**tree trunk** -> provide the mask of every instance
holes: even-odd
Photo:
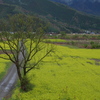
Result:
[[[26,68],[24,66],[23,70],[24,72],[24,76],[26,76]]]
[[[22,80],[22,75],[21,74],[20,67],[16,65],[17,71],[18,76],[20,81]]]

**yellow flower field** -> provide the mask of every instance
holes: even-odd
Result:
[[[11,62],[9,60],[5,60],[1,58],[0,59],[0,81],[2,79],[7,72],[7,70],[10,66]],[[7,50],[9,50],[9,47],[6,43],[5,45],[1,42],[0,41],[0,45],[2,45],[2,47],[3,47]],[[1,52],[0,56],[2,57],[6,57],[4,56],[8,57],[4,54],[3,53],[0,48],[0,54]]]
[[[10,61],[9,60],[5,60],[1,58],[0,59],[0,81],[2,79],[7,72],[7,70],[10,66]],[[0,54],[0,57],[2,55],[3,57],[7,55],[2,54]]]
[[[40,69],[35,69],[31,71],[28,75],[28,76],[30,80],[31,84],[33,84],[33,88],[31,91],[24,93],[26,92],[21,92],[19,87],[16,87],[16,88],[13,95],[12,94],[11,100],[100,100],[100,61],[99,63],[100,57],[100,49],[75,49],[62,46],[56,46],[56,55],[46,57],[44,60],[45,61],[53,61],[51,62],[44,63],[40,65]],[[59,57],[55,56],[58,55]]]
[[[2,44],[4,43],[0,42],[0,45],[3,45],[1,46],[7,50],[9,50],[9,46],[6,44]]]

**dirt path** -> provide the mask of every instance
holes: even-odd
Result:
[[[0,100],[2,100],[3,97],[7,96],[7,94],[11,91],[13,86],[14,86],[15,83],[18,78],[17,71],[16,70],[16,66],[13,64],[9,70],[8,73],[0,84]]]
[[[1,83],[0,81],[0,100],[4,99],[2,98],[8,95],[10,93],[14,86],[18,78],[17,69],[16,71],[16,66],[13,64],[9,70],[7,75],[6,75],[2,81]],[[19,56],[19,60],[22,61],[23,57],[22,53],[20,51]]]

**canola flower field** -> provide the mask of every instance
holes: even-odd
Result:
[[[0,81],[2,79],[7,72],[7,70],[10,66],[11,62],[9,60],[5,60],[1,58],[0,59]],[[3,47],[7,50],[9,50],[9,46],[7,45],[3,45],[0,41],[0,45],[5,46]],[[6,55],[2,53],[1,49],[0,52],[1,54],[0,55],[1,57],[5,57]]]
[[[35,69],[28,73],[28,76],[30,80],[31,84],[33,84],[33,88],[31,91],[27,92],[21,92],[19,86],[15,89],[13,94],[10,100],[100,100],[100,61],[99,63],[100,57],[100,49],[78,49],[61,46],[57,45],[56,48],[56,55],[48,56],[43,60],[47,62],[40,65],[40,69]],[[49,63],[48,61],[52,61],[50,62]]]
[[[10,66],[10,64],[11,64],[9,60],[5,60],[1,58],[0,59],[0,81],[2,79],[7,72],[7,70]],[[0,54],[0,57],[2,55],[3,57],[7,55],[2,54]]]
[[[1,46],[7,50],[9,50],[9,48],[8,44],[4,44],[1,42],[0,41],[0,45],[3,45]]]

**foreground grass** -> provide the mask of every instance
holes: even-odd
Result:
[[[96,64],[95,60],[92,59],[100,59],[100,50],[88,49],[74,49],[66,47],[61,46],[57,46],[56,48],[57,52],[55,53],[60,57],[56,58],[58,57],[54,55],[52,57],[50,56],[46,57],[44,61],[53,61],[51,62],[45,63],[41,65],[40,64],[40,69],[36,69],[31,71],[28,75],[28,76],[30,80],[31,84],[33,84],[33,88],[31,91],[24,93],[26,92],[21,92],[19,87],[16,88],[13,95],[12,96],[11,100],[100,100],[100,63]],[[54,59],[56,59],[57,63],[56,63]]]

